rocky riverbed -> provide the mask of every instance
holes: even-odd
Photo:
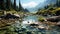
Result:
[[[4,26],[8,26],[9,25],[9,27],[7,27],[6,29],[2,29],[2,31],[5,31],[5,33],[10,33],[11,34],[12,33],[12,34],[16,34],[17,33],[17,34],[47,34],[48,33],[48,34],[54,34],[56,32],[56,34],[58,33],[59,34],[60,33],[60,28],[59,25],[58,25],[60,22],[50,22],[50,21],[43,21],[42,23],[41,21],[38,21],[38,18],[39,16],[36,16],[36,15],[30,15],[30,16],[26,16],[26,17],[22,18],[22,21],[19,21],[19,20],[15,21],[16,19],[2,19],[2,20],[0,20],[1,22],[3,22],[3,23],[0,23],[4,25],[4,24],[9,24]],[[9,25],[11,23],[11,25]],[[2,27],[4,27],[3,25]],[[12,23],[13,23],[13,24]],[[2,32],[1,33],[2,33]]]

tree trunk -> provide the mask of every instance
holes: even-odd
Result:
[[[14,8],[16,11],[16,0],[14,0]]]
[[[6,6],[7,10],[10,10],[11,8],[11,0],[6,0]]]
[[[20,3],[20,0],[19,1],[19,11],[21,11],[23,9]]]

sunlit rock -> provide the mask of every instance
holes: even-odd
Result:
[[[19,17],[8,13],[8,14],[1,16],[0,17],[0,18],[7,19],[12,19],[19,18]]]
[[[20,17],[20,15],[16,14],[14,14],[15,16]]]

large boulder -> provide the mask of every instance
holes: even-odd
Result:
[[[59,16],[60,14],[60,10],[58,10],[57,12],[56,10],[56,15]]]
[[[40,26],[37,24],[30,24],[30,26]]]
[[[0,18],[9,19],[13,19],[18,18],[20,17],[10,14],[5,14],[7,15],[0,16]]]
[[[52,22],[59,22],[60,20],[60,16],[55,16],[53,17],[48,18],[45,20]]]

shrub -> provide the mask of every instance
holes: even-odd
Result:
[[[37,19],[42,22],[44,21],[44,17],[42,16],[41,16]]]

